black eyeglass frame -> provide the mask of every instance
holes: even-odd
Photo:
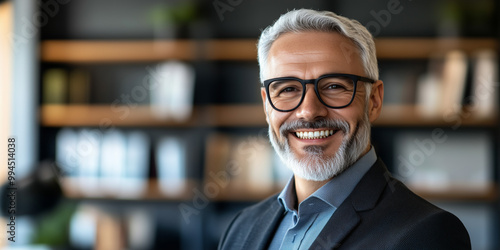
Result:
[[[289,112],[294,110],[298,108],[302,103],[304,99],[306,91],[306,84],[314,84],[314,89],[317,96],[321,103],[327,107],[331,108],[336,109],[344,108],[350,105],[353,101],[356,93],[357,87],[357,82],[360,81],[371,83],[375,83],[376,81],[372,79],[356,75],[351,74],[337,73],[328,74],[322,75],[316,79],[312,79],[304,80],[299,78],[293,77],[280,77],[268,79],[262,82],[260,86],[265,87],[265,89],[269,102],[274,109],[281,112]],[[329,77],[345,77],[349,78],[353,81],[354,87],[353,94],[349,103],[343,106],[336,107],[328,105],[321,99],[318,88],[318,84],[320,80]],[[281,80],[293,80],[297,81],[301,83],[303,87],[302,95],[300,100],[296,107],[286,110],[279,109],[275,107],[271,100],[269,90],[269,86],[272,82]]]

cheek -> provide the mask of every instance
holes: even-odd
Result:
[[[270,123],[270,125],[277,135],[280,136],[279,131],[279,130],[281,126],[286,120],[288,116],[286,113],[276,111],[271,108],[273,107],[268,107],[270,111],[269,110],[268,116]]]
[[[354,135],[356,128],[362,120],[364,115],[364,106],[360,105],[359,108],[357,105],[353,105],[346,108],[342,109],[337,112],[336,116],[332,117],[337,117],[349,123],[350,128],[349,135],[347,136],[351,137]]]

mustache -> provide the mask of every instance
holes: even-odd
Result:
[[[285,137],[289,133],[301,129],[308,129],[331,128],[341,130],[344,134],[348,134],[350,130],[350,126],[348,122],[344,120],[340,119],[329,119],[323,118],[311,122],[307,121],[300,120],[296,120],[288,122],[283,123],[279,130],[280,134]]]

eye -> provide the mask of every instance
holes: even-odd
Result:
[[[328,85],[326,89],[330,89],[334,90],[332,89],[339,90],[344,90],[346,89],[345,85],[333,83],[329,85]]]
[[[293,87],[288,87],[284,88],[281,92],[281,93],[286,92],[291,92],[298,91],[297,88]]]
[[[271,83],[269,87],[269,89],[273,97],[287,98],[291,98],[301,94],[302,92],[302,87],[301,83],[293,80],[285,80],[283,81],[276,81]]]
[[[335,92],[335,93],[347,91],[352,91],[354,86],[353,82],[351,79],[342,77],[329,77],[331,78],[326,78],[322,79],[319,83],[319,88],[323,91]]]

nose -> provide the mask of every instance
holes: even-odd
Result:
[[[314,89],[314,86],[310,85],[306,87],[306,92],[303,100],[301,104],[295,111],[297,118],[307,121],[313,121],[321,117],[326,117],[328,113],[327,107],[321,103]]]

